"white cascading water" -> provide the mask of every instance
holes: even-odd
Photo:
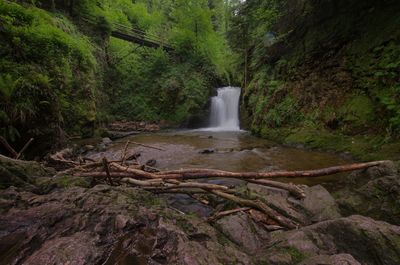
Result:
[[[223,131],[240,131],[239,116],[239,102],[241,91],[241,89],[237,87],[224,87],[217,90],[218,94],[214,97],[211,98],[211,103],[210,130]]]

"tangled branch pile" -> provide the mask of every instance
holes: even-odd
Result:
[[[316,170],[298,171],[254,172],[232,172],[210,169],[185,169],[166,171],[162,171],[146,165],[140,165],[136,159],[138,155],[133,155],[126,158],[126,151],[120,161],[108,161],[105,157],[100,161],[94,161],[87,163],[87,159],[83,159],[79,165],[75,162],[69,161],[59,156],[52,156],[60,162],[68,164],[70,168],[57,174],[71,174],[76,177],[88,177],[96,179],[112,185],[127,185],[136,187],[156,193],[180,193],[189,195],[203,203],[208,203],[198,195],[205,194],[213,195],[235,203],[241,206],[241,208],[218,213],[209,220],[211,220],[240,211],[249,211],[253,218],[261,219],[273,229],[294,229],[302,225],[297,220],[288,213],[280,210],[278,212],[279,207],[272,202],[264,199],[250,199],[245,197],[234,187],[216,184],[206,183],[205,180],[212,178],[231,178],[240,179],[246,182],[287,190],[290,194],[298,199],[304,198],[305,194],[301,187],[290,183],[286,183],[270,180],[276,178],[315,177],[362,169],[380,165],[387,161],[379,161],[346,165],[327,168]]]

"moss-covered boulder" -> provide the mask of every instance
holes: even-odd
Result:
[[[372,168],[368,170],[351,174],[345,181],[344,188],[333,194],[343,214],[348,215],[355,213],[371,217],[375,219],[382,220],[398,225],[400,224],[400,176],[397,171],[397,166],[393,163],[387,163],[386,166]]]
[[[333,264],[340,257],[335,257],[336,254],[345,253],[351,255],[346,257],[356,264],[377,265],[375,264],[396,265],[400,263],[400,227],[361,216],[354,215],[349,217],[326,221],[302,228],[296,231],[274,233],[270,245],[272,246],[268,251],[264,260],[269,264],[279,265],[288,264],[297,264],[305,262],[301,264],[315,264],[311,258],[331,261],[323,264]],[[324,258],[320,255],[332,256],[328,258]],[[347,263],[335,263],[338,264],[349,264]]]
[[[15,160],[4,156],[0,155],[0,189],[5,189],[11,186],[20,187],[29,190],[38,189],[34,186],[38,183],[35,182],[40,178],[46,178],[51,176],[54,174],[54,170],[45,167],[38,162],[30,161]]]

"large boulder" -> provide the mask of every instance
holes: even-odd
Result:
[[[34,161],[25,161],[12,159],[4,156],[0,155],[0,189],[5,189],[11,186],[19,187],[24,189],[33,191],[37,189],[35,186],[37,180],[41,178],[48,177],[54,174],[54,170],[47,168],[43,166],[39,163]]]
[[[22,192],[12,187],[0,192],[0,200],[5,209],[0,216],[0,259],[3,264],[68,264],[252,264],[248,255],[206,222],[194,216],[181,214],[168,208],[154,194],[132,188],[99,185],[90,189],[75,187],[64,189],[56,189],[49,194],[39,195],[29,192]]]
[[[382,220],[399,225],[400,223],[400,175],[398,174],[396,164],[389,162],[379,167],[374,167],[367,170],[351,174],[345,181],[344,188],[334,193],[337,202],[343,214],[347,215],[358,214],[368,216],[378,220]]]
[[[269,235],[263,227],[253,221],[247,214],[243,213],[239,213],[239,214],[227,216],[217,221],[218,226],[220,231],[228,238],[242,248],[248,253],[255,254],[259,253],[264,250],[269,240]]]
[[[303,264],[315,264],[315,260],[332,260],[325,264],[334,264],[339,257],[326,257],[329,256],[346,253],[354,257],[353,259],[348,256],[349,264],[357,264],[356,262],[368,265],[395,265],[400,264],[400,227],[366,217],[356,215],[322,222],[294,231],[273,233],[268,254],[266,256],[266,260],[271,264],[281,265],[286,264],[296,264],[303,261]]]
[[[338,254],[334,255],[323,255],[315,256],[311,258],[309,258],[300,263],[300,265],[322,265],[320,264],[327,265],[361,265],[361,263],[360,263],[354,259],[355,258],[348,254]]]
[[[322,186],[318,185],[311,187],[303,186],[305,197],[304,199],[298,199],[294,197],[286,190],[253,184],[248,184],[247,187],[249,191],[274,206],[271,206],[279,211],[287,213],[299,223],[303,225],[307,225],[318,222],[337,218],[341,216],[339,209],[332,195]]]

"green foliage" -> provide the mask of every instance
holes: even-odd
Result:
[[[210,8],[208,1],[154,1],[151,6],[145,5],[146,1],[138,1],[123,10],[128,19],[133,25],[165,39],[174,46],[175,50],[174,54],[168,54],[162,50],[152,50],[141,48],[129,43],[111,38],[109,49],[114,67],[108,72],[113,88],[107,92],[113,103],[110,109],[110,113],[119,118],[156,121],[161,120],[168,120],[178,124],[188,119],[190,115],[197,114],[203,110],[209,96],[210,91],[216,80],[227,79],[232,75],[232,57],[223,35],[215,30],[212,18],[216,11]],[[144,24],[138,20],[147,17],[151,18]],[[138,19],[133,19],[136,15]]]
[[[348,64],[348,68],[352,71],[354,77],[357,81],[358,86],[368,92],[368,93],[375,102],[377,111],[378,109],[380,116],[380,120],[379,124],[387,128],[392,132],[396,134],[400,133],[400,87],[398,83],[400,62],[400,49],[397,41],[391,41],[385,45],[381,45],[366,53],[361,56],[357,53],[352,56]],[[357,51],[351,50],[352,53]]]
[[[128,55],[119,62],[111,75],[119,77],[119,82],[114,84],[114,91],[110,91],[113,95],[112,97],[115,101],[111,108],[111,113],[122,118],[134,120],[146,120],[150,121],[167,120],[180,123],[187,119],[190,115],[202,110],[208,98],[210,84],[206,78],[206,73],[199,72],[196,68],[189,63],[176,63],[162,50],[145,51],[136,49],[132,44],[131,47],[125,47]],[[123,44],[121,41],[113,39],[110,47],[112,51],[118,52]],[[136,63],[140,61],[143,63]]]
[[[293,96],[289,95],[283,98],[283,100],[278,103],[276,103],[269,109],[264,118],[265,124],[271,127],[280,127],[289,124],[293,124],[302,119],[302,114],[298,110],[298,105],[296,100]]]
[[[2,100],[0,111],[1,134],[10,139],[15,139],[18,135],[43,137],[64,130],[73,135],[90,135],[96,122],[103,122],[115,119],[124,119],[154,121],[167,120],[178,124],[203,111],[211,90],[218,83],[228,81],[233,74],[232,67],[233,57],[224,35],[227,28],[227,12],[225,3],[221,0],[208,1],[140,0],[83,0],[75,1],[72,9],[63,1],[52,2],[46,1],[23,5],[15,3],[0,2],[0,54],[0,96]],[[150,49],[110,37],[115,24],[142,30],[148,39],[156,36],[174,47],[176,51],[168,53],[160,49]],[[91,17],[96,21],[96,25],[85,22],[85,17]],[[33,5],[44,8],[49,7],[52,12],[37,8]],[[63,16],[66,11],[72,16]]]
[[[92,107],[88,102],[92,96],[95,82],[96,61],[93,55],[93,48],[87,38],[81,35],[69,21],[60,15],[55,16],[34,7],[23,7],[19,4],[0,2],[0,21],[4,21],[1,32],[0,47],[2,56],[0,60],[0,87],[2,100],[1,107],[1,134],[12,140],[18,136],[17,132],[38,136],[46,134],[54,134],[53,128],[60,127],[63,123],[67,124],[66,128],[72,128],[77,123],[84,123]]]

